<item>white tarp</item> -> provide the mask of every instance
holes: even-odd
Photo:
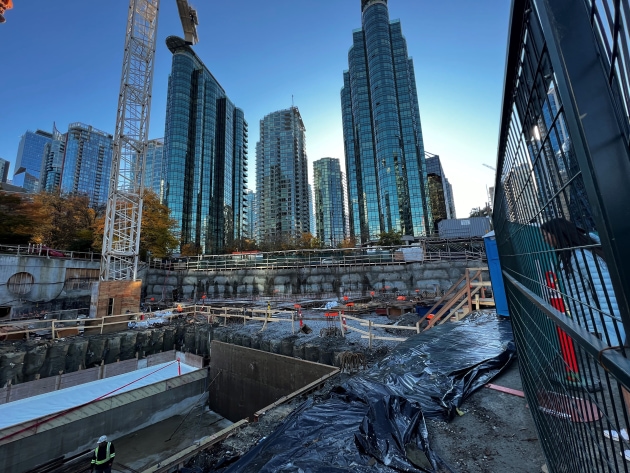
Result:
[[[117,376],[96,381],[0,405],[0,429],[32,420],[48,415],[57,413],[92,401],[123,386],[126,386],[105,397],[113,396],[161,381],[178,376],[178,362],[169,362],[130,372]],[[185,374],[198,369],[181,363],[181,373]]]
[[[159,324],[168,324],[170,321],[170,316],[172,316],[173,312],[172,310],[167,310],[163,311],[158,311],[151,313],[145,314],[145,319],[143,320],[131,321],[127,324],[129,328],[146,328],[152,325]]]

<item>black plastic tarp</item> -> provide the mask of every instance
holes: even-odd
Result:
[[[451,419],[466,397],[489,381],[508,365],[515,355],[510,321],[492,314],[481,313],[472,315],[459,323],[448,323],[414,336],[397,346],[393,352],[371,369],[332,389],[325,399],[309,399],[292,413],[271,435],[226,469],[225,473],[266,472],[270,473],[379,472],[448,472],[452,471],[430,447],[425,418]]]

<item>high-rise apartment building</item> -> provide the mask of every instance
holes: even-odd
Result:
[[[62,133],[57,129],[55,124],[53,124],[52,140],[45,145],[40,174],[39,191],[53,192],[60,188],[65,154],[67,134]]]
[[[432,230],[432,216],[427,197],[427,182],[423,142],[413,63],[407,52],[406,41],[402,34],[400,21],[389,21],[387,0],[361,0],[362,28],[353,32],[353,44],[348,53],[349,69],[343,73],[344,83],[341,94],[344,142],[347,176],[351,236],[363,243],[378,239],[382,232],[399,231],[406,235],[421,236]]]
[[[346,223],[346,210],[343,184],[344,180],[338,159],[326,157],[313,162],[314,176],[314,193],[316,236],[326,246],[335,247],[341,243],[347,238]]]
[[[144,183],[145,189],[151,189],[158,197],[161,203],[163,202],[165,193],[166,181],[166,162],[164,150],[164,138],[148,140],[144,173]]]
[[[7,182],[9,170],[10,162],[4,159],[0,158],[0,182],[6,183]]]
[[[243,229],[242,238],[251,239],[256,239],[256,235],[255,231],[257,218],[256,215],[256,206],[255,208],[256,193],[252,190],[248,189],[246,192],[244,205],[245,207],[243,214]]]
[[[169,78],[164,146],[167,163],[167,182],[164,202],[171,209],[171,215],[179,224],[181,246],[191,245],[204,253],[219,253],[241,236],[244,193],[247,187],[247,157],[248,127],[243,111],[234,106],[216,79],[183,39],[172,36],[166,39],[167,46],[173,55],[172,70]]]
[[[434,223],[433,232],[438,232],[438,222],[445,219],[451,219],[455,218],[455,209],[452,194],[452,187],[445,175],[439,156],[425,151],[428,188],[428,194]]]
[[[28,131],[21,137],[15,164],[14,174],[12,182],[15,186],[22,187],[28,192],[37,192],[39,187],[39,180],[45,145],[52,140],[52,134],[38,129],[36,132]]]
[[[316,236],[315,213],[315,204],[313,188],[309,182],[308,186],[309,208],[309,214],[310,224],[309,231],[312,236]]]
[[[256,146],[256,186],[258,210],[258,230],[260,242],[274,244],[279,244],[298,238],[304,233],[310,232],[310,201],[308,183],[307,157],[305,143],[305,128],[297,106],[274,112],[264,117],[260,122],[260,140]]]
[[[63,162],[63,168],[61,176],[61,189],[62,193],[81,194],[89,196],[91,206],[100,206],[106,204],[109,190],[109,182],[111,170],[113,149],[113,135],[107,133],[82,123],[71,123],[66,134],[65,156]]]

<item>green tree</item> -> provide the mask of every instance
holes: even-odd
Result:
[[[402,232],[397,231],[393,230],[388,230],[390,231],[380,233],[379,240],[378,244],[382,246],[393,246],[402,245]]]

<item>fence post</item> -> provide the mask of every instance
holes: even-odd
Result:
[[[342,317],[342,312],[340,311],[338,311],[339,320],[341,329],[342,336],[345,338],[345,334],[344,325]]]
[[[54,318],[51,322],[51,336],[54,341],[55,338],[55,320]]]
[[[373,348],[372,347],[372,322],[370,319],[368,322],[369,332],[368,330],[369,336],[369,349]]]

